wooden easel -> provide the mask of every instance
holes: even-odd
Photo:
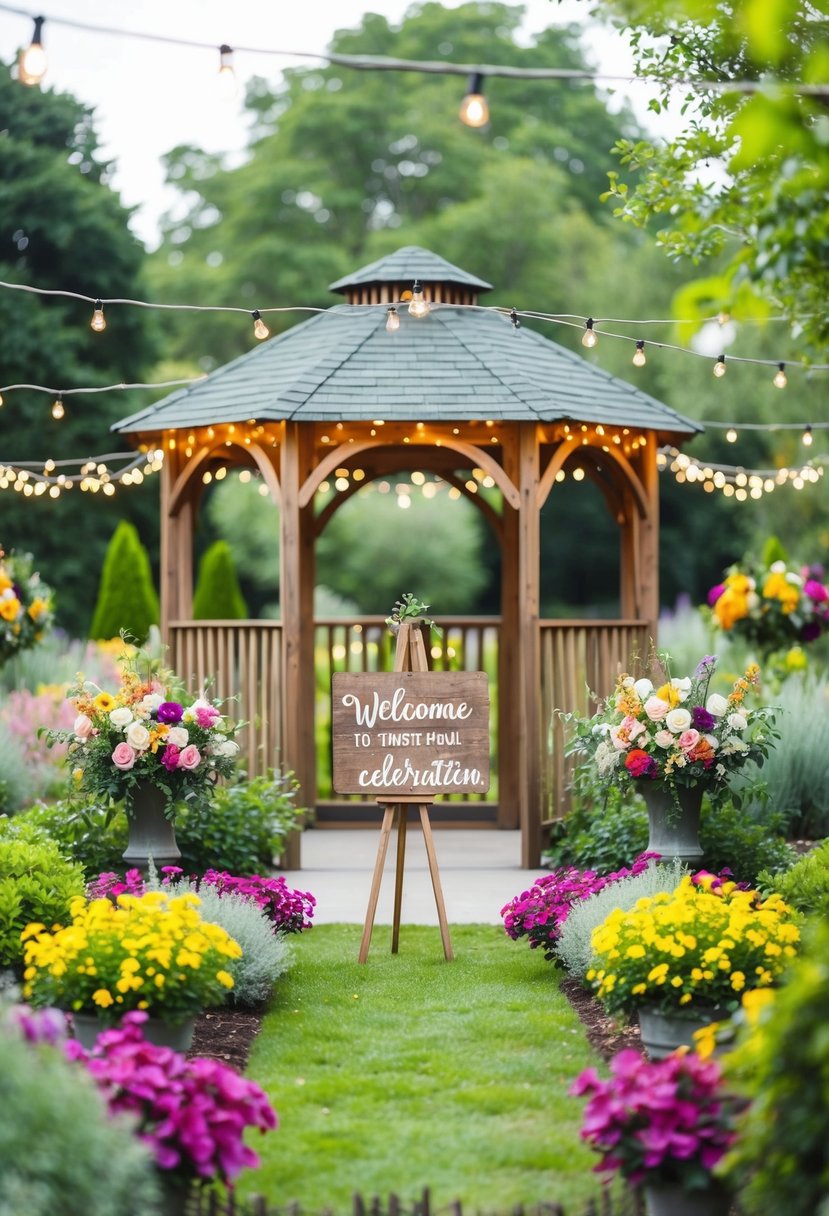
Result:
[[[396,819],[397,825],[397,852],[391,952],[398,953],[400,919],[402,899],[408,808],[412,805],[418,805],[421,825],[436,904],[445,959],[450,962],[454,959],[428,810],[434,800],[419,795],[402,795],[392,800],[380,798],[376,801],[385,808],[358,962],[366,964],[391,831]],[[425,672],[429,670],[423,635],[420,628],[408,622],[401,622],[397,637],[394,671]]]

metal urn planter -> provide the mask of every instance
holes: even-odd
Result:
[[[135,789],[131,806],[127,813],[128,827],[128,846],[122,855],[126,868],[137,868],[147,874],[150,856],[156,868],[160,870],[162,866],[177,864],[182,856],[176,841],[174,822],[165,816],[165,797],[162,791],[150,783],[143,783]]]
[[[162,1018],[150,1016],[141,1026],[143,1036],[148,1042],[160,1047],[168,1047],[179,1052],[186,1053],[192,1045],[195,1023],[195,1018],[189,1018],[182,1022],[172,1023]],[[74,1036],[87,1051],[94,1047],[97,1037],[107,1026],[96,1013],[77,1012],[72,1015],[74,1030]]]
[[[693,1015],[684,1015],[680,1013],[667,1013],[647,1008],[640,1009],[638,1014],[642,1044],[650,1060],[661,1060],[680,1047],[693,1048],[695,1032],[712,1023],[726,1019],[729,1015],[726,1011],[713,1007],[706,1009],[697,1009]]]
[[[703,786],[678,787],[679,808],[675,805],[670,791],[643,781],[638,786],[647,807],[649,826],[648,851],[659,853],[665,861],[677,858],[692,864],[701,860],[703,852],[699,839],[700,818]]]
[[[688,1192],[678,1184],[648,1185],[643,1186],[646,1216],[728,1216],[731,1205],[731,1197],[728,1191],[713,1180],[707,1187]]]

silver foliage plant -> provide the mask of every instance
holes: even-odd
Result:
[[[688,870],[678,858],[669,863],[652,864],[640,874],[625,878],[610,884],[600,891],[574,904],[562,926],[555,947],[556,954],[570,975],[582,981],[592,961],[591,938],[594,929],[599,926],[614,909],[626,911],[632,908],[640,898],[649,897],[661,892],[672,893]]]
[[[195,893],[201,901],[199,912],[203,920],[220,925],[242,948],[242,957],[227,966],[234,980],[234,986],[227,994],[228,1003],[240,1008],[253,1007],[268,999],[276,981],[292,964],[292,949],[283,934],[274,934],[272,923],[265,912],[253,901],[235,893],[220,894],[208,883],[198,884],[183,880],[162,888],[157,876],[151,870],[147,889],[162,889],[178,895]]]

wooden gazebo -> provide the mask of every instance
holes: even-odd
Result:
[[[586,685],[605,693],[632,649],[644,654],[658,617],[658,446],[680,443],[702,428],[651,397],[526,327],[516,328],[506,313],[477,306],[490,284],[422,248],[408,246],[330,285],[347,303],[335,305],[115,426],[139,446],[164,450],[161,497],[161,627],[178,670],[199,680],[215,674],[221,695],[241,694],[241,714],[252,722],[248,737],[248,771],[279,763],[295,771],[305,806],[316,802],[314,619],[315,542],[334,512],[365,483],[416,468],[438,474],[476,503],[501,547],[502,567],[499,663],[499,827],[521,827],[523,865],[538,865],[543,820],[554,816],[561,797],[561,765],[550,770],[552,708],[581,700]],[[280,510],[280,622],[192,622],[193,539],[200,498],[213,477],[234,466],[255,470]],[[542,622],[539,613],[540,511],[562,477],[576,470],[599,485],[619,532],[621,618],[617,621]],[[412,316],[402,298],[418,282],[431,308],[425,316]],[[500,492],[500,510],[474,491],[473,474],[487,476]],[[399,329],[386,329],[390,306],[396,306]],[[341,489],[321,495],[320,486],[334,479]]]

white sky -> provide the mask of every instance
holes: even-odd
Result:
[[[94,108],[104,157],[117,163],[113,183],[126,205],[139,207],[131,227],[151,248],[157,241],[159,216],[174,202],[175,194],[164,187],[160,157],[179,143],[192,143],[208,151],[238,155],[246,145],[247,125],[240,101],[225,100],[217,84],[218,50],[191,49],[65,27],[55,23],[59,19],[205,42],[216,48],[221,44],[316,52],[325,50],[335,29],[356,27],[365,11],[379,12],[396,23],[410,6],[409,0],[280,0],[144,0],[46,0],[41,8],[39,1],[31,13],[46,16],[42,39],[50,65],[43,85],[67,91]],[[584,20],[587,0],[526,0],[524,30],[528,36],[552,24]],[[314,61],[237,51],[233,59],[242,97],[244,81],[255,74],[274,80],[284,67]],[[591,53],[597,65],[611,73],[629,73],[631,63],[619,38],[600,33],[591,37]],[[30,42],[33,24],[29,18],[0,11],[0,55],[8,62],[19,47]],[[632,98],[641,117],[648,93],[641,85]],[[457,7],[463,0],[445,0],[445,8]]]

